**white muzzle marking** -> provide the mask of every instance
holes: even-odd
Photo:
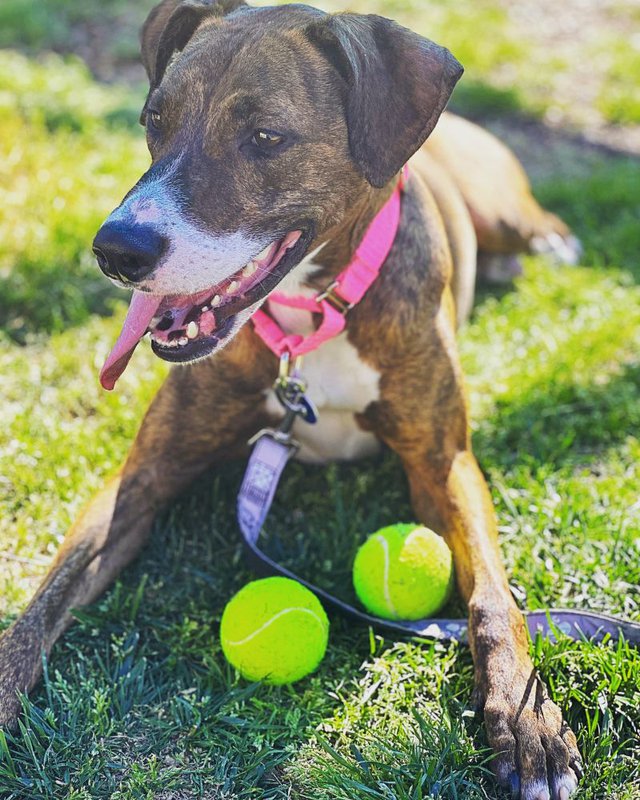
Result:
[[[109,220],[134,225],[151,226],[169,241],[168,248],[151,275],[136,287],[154,294],[194,294],[205,290],[227,279],[252,260],[272,242],[251,236],[241,230],[230,234],[213,235],[188,218],[175,200],[176,193],[169,171],[160,177],[142,184],[110,215]]]

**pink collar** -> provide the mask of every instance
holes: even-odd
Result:
[[[277,357],[287,353],[294,358],[308,353],[345,330],[347,312],[359,302],[378,276],[395,240],[400,220],[401,195],[409,172],[405,164],[402,175],[392,195],[375,217],[370,224],[350,263],[326,289],[314,297],[290,296],[275,292],[270,295],[268,302],[322,314],[322,320],[316,331],[307,336],[285,333],[274,319],[261,309],[255,312],[252,319],[256,332]]]

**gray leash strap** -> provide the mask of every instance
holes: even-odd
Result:
[[[261,530],[270,509],[282,473],[288,461],[295,454],[297,447],[291,440],[277,439],[277,431],[264,431],[254,446],[240,490],[237,503],[238,520],[251,565],[258,574],[284,576],[300,582],[329,605],[369,625],[380,627],[402,634],[448,641],[467,642],[467,622],[462,619],[440,619],[430,618],[414,621],[398,621],[379,618],[364,612],[295,574],[275,561],[262,551],[258,544]],[[607,637],[617,640],[622,634],[629,643],[640,645],[640,624],[603,614],[566,609],[552,609],[525,612],[525,618],[532,637],[538,633],[553,638],[556,630],[572,638],[601,641]]]
[[[285,410],[285,416],[278,429],[266,429],[258,433],[249,443],[254,445],[237,499],[237,517],[251,565],[258,574],[283,576],[300,582],[329,605],[369,625],[385,628],[400,634],[449,641],[467,642],[467,622],[463,619],[442,619],[428,618],[416,621],[383,619],[369,614],[343,601],[321,588],[298,576],[269,557],[258,545],[261,531],[272,504],[283,470],[299,448],[291,435],[291,429],[297,416],[312,424],[316,419],[316,412],[306,395],[306,384],[289,362],[288,355],[281,359],[280,374],[274,386],[276,394]],[[617,640],[623,636],[630,643],[640,646],[640,624],[599,613],[565,609],[551,609],[523,612],[532,638],[538,633],[553,640],[557,631],[574,639],[601,641],[608,637]]]

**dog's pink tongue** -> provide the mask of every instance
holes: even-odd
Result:
[[[134,291],[133,295],[119,338],[107,358],[100,373],[100,383],[107,390],[112,390],[125,369],[138,343],[146,331],[163,299],[161,296],[150,295],[142,292]]]

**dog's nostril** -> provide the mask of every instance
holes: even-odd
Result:
[[[94,247],[93,250],[98,265],[101,270],[104,271],[108,268],[108,262],[107,258],[103,252],[98,248]]]

